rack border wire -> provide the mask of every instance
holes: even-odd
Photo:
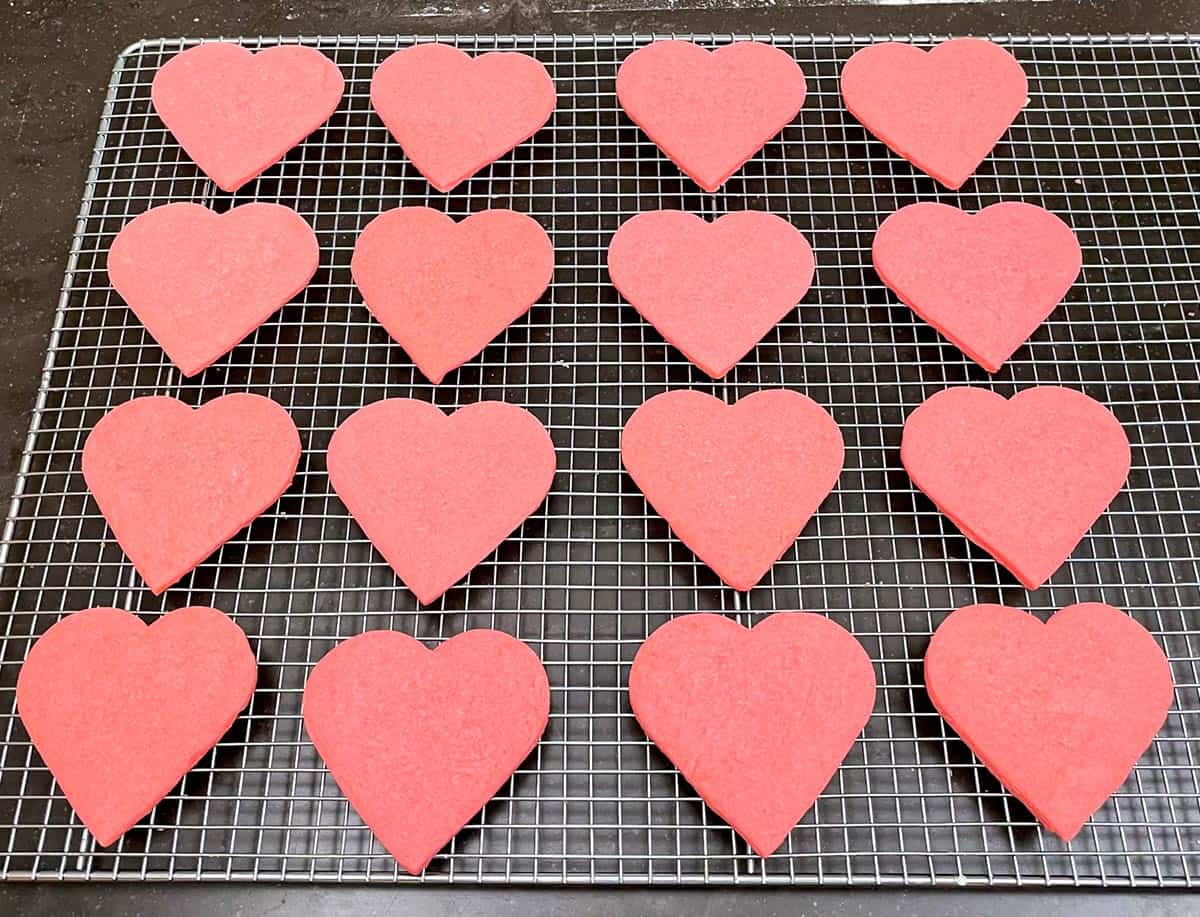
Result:
[[[347,94],[331,122],[236,196],[219,194],[172,143],[148,107],[148,79],[167,56],[200,39],[146,39],[121,52],[109,83],[30,427],[0,548],[0,878],[75,880],[248,880],[540,884],[1193,886],[1200,871],[1200,630],[1193,624],[1200,597],[1200,336],[1193,321],[1200,303],[1200,131],[1200,36],[1000,36],[1031,73],[1031,105],[965,191],[949,194],[869,140],[837,104],[836,71],[855,47],[892,37],[927,45],[948,36],[644,35],[589,36],[317,36],[233,39],[254,47],[294,40],[329,52],[347,76]],[[546,662],[554,698],[547,737],[504,789],[417,880],[403,875],[352,813],[302,733],[298,713],[304,674],[329,646],[368,627],[398,628],[434,644],[470,626],[497,626],[527,641]],[[829,787],[775,857],[761,861],[710,813],[636,727],[623,696],[628,665],[642,638],[673,614],[715,609],[751,624],[767,612],[801,607],[830,614],[864,642],[880,678],[876,714]],[[1080,600],[1108,601],[1129,611],[1164,643],[1177,681],[1175,710],[1131,778],[1069,847],[1044,832],[947,730],[922,693],[919,660],[932,629],[956,605],[997,600],[1041,613]],[[110,850],[95,849],[31,748],[15,713],[15,674],[31,642],[66,610],[114,603],[146,616],[195,602],[223,608],[246,629],[260,659],[260,685],[248,712],[151,815]],[[427,398],[444,407],[501,397],[532,409],[549,427],[561,457],[549,503],[437,607],[418,611],[329,491],[321,457],[331,429],[360,403],[395,394]],[[1135,467],[1126,490],[1048,587],[1029,594],[943,522],[898,468],[895,450],[904,413],[945,384],[987,384],[1005,393],[1035,382],[1073,384],[1109,402],[1132,435]],[[847,436],[847,472],[797,545],[748,597],[729,593],[670,534],[619,470],[619,425],[646,396],[686,385],[732,399],[772,384],[799,388],[832,409]],[[236,389],[272,395],[296,416],[306,448],[296,483],[282,501],[163,599],[148,596],[111,539],[77,472],[82,436],[106,409],[136,394],[173,394],[194,404]],[[295,206],[317,229],[323,259],[312,287],[197,380],[183,381],[108,287],[102,256],[123,221],[153,204],[186,199],[217,206],[264,198]],[[362,309],[345,270],[354,235],[373,214],[403,201],[442,207],[457,217],[489,205],[515,207],[541,220],[555,241],[559,264],[548,297],[443,386],[429,387]],[[1005,196],[1044,204],[1073,222],[1085,246],[1085,271],[1068,301],[1004,370],[989,378],[896,304],[869,273],[869,236],[880,216],[913,199],[942,199],[973,209]],[[670,205],[710,215],[751,205],[789,217],[813,240],[819,271],[810,297],[723,381],[698,374],[615,296],[603,271],[603,249],[616,226],[637,211]],[[771,41],[795,53],[811,82],[802,116],[714,196],[698,194],[618,110],[611,87],[618,61],[630,49],[662,36],[715,44],[743,38]],[[540,57],[556,78],[561,104],[545,131],[447,196],[431,194],[368,109],[365,83],[384,54],[418,40],[439,39],[471,50],[520,49]]]

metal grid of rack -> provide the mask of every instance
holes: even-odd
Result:
[[[146,40],[121,54],[112,77],[3,550],[0,701],[0,878],[407,881],[346,803],[305,737],[298,710],[308,669],[338,641],[371,628],[396,628],[434,643],[472,626],[498,627],[524,640],[543,657],[553,687],[550,727],[533,756],[425,872],[423,882],[1192,885],[1200,874],[1200,370],[1200,132],[1200,38],[1002,37],[1030,74],[1030,104],[963,192],[947,193],[871,140],[839,105],[839,66],[867,37],[758,36],[794,53],[811,82],[802,115],[713,196],[699,193],[618,110],[613,83],[621,59],[652,36],[468,37],[443,37],[469,51],[520,49],[545,62],[559,89],[559,110],[536,137],[447,196],[435,193],[408,164],[368,105],[369,80],[378,62],[412,38],[307,38],[342,67],[348,92],[330,122],[238,195],[224,195],[200,175],[153,114],[148,89],[158,67],[192,40]],[[874,716],[829,787],[776,855],[761,861],[706,809],[637,727],[624,695],[629,665],[644,636],[675,614],[716,609],[749,623],[778,608],[825,612],[855,634],[872,656],[880,684]],[[931,632],[953,607],[984,600],[1048,611],[1090,599],[1125,608],[1155,634],[1170,656],[1178,693],[1166,725],[1129,780],[1069,846],[1044,832],[944,726],[922,689],[921,658]],[[257,694],[228,735],[144,821],[111,849],[96,850],[31,747],[13,708],[16,671],[35,638],[67,611],[111,604],[148,616],[185,604],[212,604],[246,629],[261,664]],[[528,407],[550,428],[560,469],[547,504],[436,607],[419,610],[331,493],[322,462],[331,431],[357,407],[389,395],[419,397],[448,408],[491,397]],[[908,482],[897,456],[905,414],[944,385],[987,384],[1006,394],[1035,382],[1077,386],[1112,407],[1132,439],[1135,461],[1128,485],[1049,586],[1031,594],[965,541]],[[619,467],[619,428],[636,406],[667,387],[696,387],[728,399],[782,384],[831,408],[848,442],[844,475],[809,527],[761,586],[743,597],[727,589],[672,536]],[[298,476],[281,502],[160,600],[141,587],[85,490],[78,464],[84,435],[108,409],[136,395],[172,394],[194,404],[244,389],[274,397],[294,415],[306,447]],[[321,242],[321,265],[312,285],[214,368],[185,382],[108,285],[104,257],[119,227],[146,208],[178,199],[224,208],[250,199],[284,202],[311,222]],[[347,269],[356,234],[378,212],[402,204],[426,204],[459,216],[493,205],[531,213],[551,233],[557,271],[545,300],[440,387],[429,386],[361,305]],[[894,301],[870,271],[869,242],[882,217],[914,200],[946,200],[972,210],[1004,198],[1036,202],[1063,216],[1080,234],[1086,265],[1068,300],[1001,371],[990,378]],[[633,213],[666,206],[710,214],[755,207],[786,216],[812,240],[818,266],[813,292],[720,384],[707,380],[618,299],[602,267],[609,237]]]

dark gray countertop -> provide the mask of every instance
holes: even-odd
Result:
[[[109,72],[120,49],[142,37],[364,33],[470,33],[714,31],[877,33],[1177,32],[1200,30],[1200,5],[1192,0],[1066,0],[965,3],[845,0],[485,0],[465,4],[403,0],[323,0],[245,3],[229,0],[201,4],[172,0],[130,0],[121,4],[8,0],[0,10],[0,83],[6,94],[0,125],[6,143],[0,151],[0,364],[5,382],[0,388],[0,493],[10,493],[38,383],[53,312]],[[1023,893],[802,890],[787,891],[499,890],[215,886],[9,886],[0,890],[0,913],[220,913],[505,914],[510,913],[763,914],[1009,913],[1035,909],[1039,914],[1184,914],[1196,910],[1192,898],[1174,894]]]

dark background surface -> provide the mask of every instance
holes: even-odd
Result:
[[[167,0],[113,4],[3,0],[0,15],[0,86],[5,94],[0,123],[0,351],[0,498],[11,493],[39,380],[49,330],[109,73],[119,50],[142,37],[251,35],[643,32],[990,33],[1148,33],[1200,31],[1200,4],[1194,0],[1065,0],[961,3],[921,2],[880,5],[862,0],[482,0],[471,3],[352,0],[246,3],[227,0],[204,4]],[[1183,894],[1028,893],[802,890],[515,890],[224,886],[21,886],[0,887],[0,913],[194,914],[235,913],[488,914],[689,914],[698,917],[731,914],[960,914],[993,913],[1182,914],[1200,911],[1200,899]]]

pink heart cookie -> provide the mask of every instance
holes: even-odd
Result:
[[[529,647],[505,634],[491,630],[471,630],[453,637],[432,652],[406,634],[372,630],[339,644],[314,666],[304,690],[303,713],[305,726],[320,756],[355,810],[397,862],[410,874],[418,875],[461,828],[499,790],[536,745],[549,720],[549,683],[541,661]]]
[[[1039,588],[1069,556],[1123,486],[1130,469],[1131,454],[1128,439],[1119,422],[1105,406],[1076,390],[1047,386],[1024,390],[1009,400],[988,390],[968,387],[946,389],[928,399],[907,417],[902,436],[901,460],[913,481],[967,537],[988,552],[1030,589]]]
[[[424,207],[402,207],[389,210],[372,220],[359,236],[351,262],[351,274],[368,308],[432,383],[440,383],[447,373],[479,354],[487,344],[538,300],[554,275],[554,253],[549,237],[533,218],[508,210],[484,210],[457,223],[444,213]]]
[[[935,631],[925,657],[925,684],[938,711],[1001,783],[1053,832],[1067,842],[1123,782],[1164,723],[1175,694],[1169,662],[1153,636],[1125,613],[1098,602],[1064,607],[1046,623],[1020,610],[997,605],[976,605],[955,610]]]
[[[490,52],[474,57],[447,45],[427,42],[393,53],[380,65],[371,82],[371,104],[418,171],[438,190],[445,193],[533,136],[549,119],[557,103],[554,84],[544,66],[530,55],[512,52]]]
[[[288,413],[272,400],[245,392],[220,397],[195,410],[170,397],[138,397],[106,413],[88,436],[82,452],[82,470],[86,483],[117,540],[154,595],[164,592],[280,498],[294,477],[301,451],[298,432]]]
[[[738,42],[710,51],[686,41],[659,41],[634,51],[622,63],[616,79],[617,99],[626,113],[674,163],[705,191],[713,192],[797,116],[806,96],[806,80],[797,62],[783,50],[762,43]]]
[[[727,214],[710,223],[695,215],[678,211],[643,212],[624,223],[614,235],[608,251],[608,270],[614,287],[670,342],[713,378],[723,377],[774,325],[795,308],[811,286],[814,270],[812,250],[804,235],[782,218],[760,211],[741,211]]]
[[[883,220],[872,246],[874,267],[882,280],[913,311],[989,372],[996,372],[1053,311],[1073,284],[1082,266],[1081,246],[1069,226],[1051,212],[1019,201],[994,204],[973,215],[944,204],[925,202],[908,205]]]
[[[233,192],[265,171],[325,122],[335,110],[343,94],[344,80],[336,64],[313,48],[291,45],[267,48],[255,54],[233,43],[206,43],[192,47],[167,61],[155,75],[151,89],[152,104],[161,119],[194,162],[224,191]]]
[[[177,202],[150,209],[126,224],[114,240],[106,265],[113,287],[185,376],[194,376],[228,352],[307,286],[318,266],[319,252],[316,236],[303,218],[287,207],[270,203],[249,203],[220,214],[194,203]]]
[[[554,446],[545,428],[530,412],[502,402],[486,401],[466,406],[448,416],[434,405],[411,399],[388,399],[363,407],[341,424],[330,441],[327,462],[331,485],[365,533],[422,605],[436,600],[489,554],[543,503],[557,469]]]
[[[32,648],[18,675],[16,694],[18,712],[30,738],[72,806],[100,846],[109,846],[153,808],[227,731],[250,700],[256,684],[256,661],[242,630],[220,611],[204,607],[185,607],[166,614],[147,627],[138,616],[113,608],[94,608],[68,615],[51,627]]]
[[[629,675],[629,702],[641,727],[712,809],[765,858],[776,850],[829,782],[871,716],[876,694],[875,672],[865,650],[849,632],[823,616],[799,612],[771,614],[751,630],[715,613],[678,616],[652,633],[638,651]]]
[[[952,190],[960,188],[987,157],[1027,102],[1028,82],[1020,63],[1007,50],[987,40],[961,37],[941,43],[928,52],[905,43],[889,42],[871,45],[856,52],[842,68],[841,93],[847,109],[861,124],[893,151]]]
[[[731,405],[698,391],[678,390],[654,396],[635,411],[623,428],[621,444],[622,463],[655,511],[667,521],[677,536],[728,585],[743,592],[752,588],[789,549],[836,482],[842,469],[844,450],[841,432],[828,412],[806,396],[790,390],[776,389],[754,393]]]

